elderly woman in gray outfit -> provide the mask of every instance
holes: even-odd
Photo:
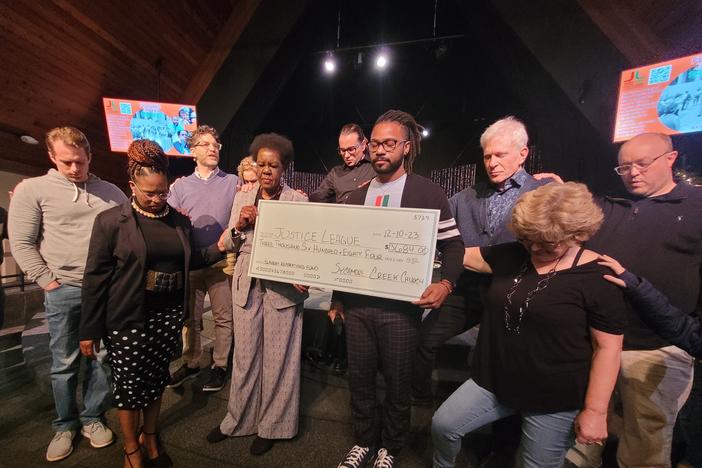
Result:
[[[257,435],[249,451],[254,455],[260,455],[270,450],[276,440],[294,438],[298,429],[302,319],[303,302],[307,297],[307,287],[248,277],[248,272],[255,222],[258,215],[257,204],[259,200],[307,201],[307,197],[298,193],[282,182],[282,176],[293,157],[292,142],[285,137],[273,133],[258,135],[251,144],[251,154],[255,158],[259,179],[250,191],[239,191],[235,197],[229,225],[232,230],[232,238],[224,245],[230,250],[239,251],[232,282],[235,350],[231,386],[227,413],[221,424],[213,429],[206,439],[212,443],[219,442],[230,436]]]

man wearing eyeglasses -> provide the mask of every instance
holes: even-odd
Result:
[[[417,301],[410,302],[346,293],[339,295],[344,307],[348,338],[348,377],[355,442],[338,468],[358,468],[373,460],[373,468],[392,468],[409,432],[411,411],[409,389],[422,312],[426,308],[438,308],[451,292],[462,269],[463,246],[444,191],[437,185],[413,172],[414,161],[420,152],[421,133],[415,119],[404,111],[389,110],[377,119],[369,143],[372,164],[377,176],[368,184],[350,194],[348,203],[367,206],[436,209],[440,211],[437,236],[437,247],[443,256],[439,280],[429,285]],[[378,400],[376,382],[378,370],[383,375],[385,383],[385,398],[381,405]],[[382,417],[378,419],[380,405]]]
[[[332,168],[320,185],[309,197],[309,201],[325,203],[345,203],[350,193],[368,183],[376,174],[370,162],[368,155],[367,140],[361,127],[354,123],[348,123],[341,128],[338,140],[338,153],[344,163]],[[334,370],[342,374],[345,370],[345,331],[343,325],[331,338],[328,346],[322,343],[315,346],[330,349],[334,362]],[[343,308],[338,302],[333,302],[328,313],[328,317],[335,326],[340,323],[339,319],[343,320]],[[309,356],[308,359],[315,359],[315,356]]]
[[[612,256],[634,273],[646,278],[676,306],[688,313],[694,313],[700,296],[702,252],[702,189],[674,181],[672,168],[677,156],[669,136],[653,133],[637,135],[622,145],[615,170],[632,196],[628,199],[606,197],[601,203],[605,216],[603,227],[587,245],[591,249]],[[623,408],[623,430],[620,436],[617,458],[620,467],[670,467],[673,429],[677,414],[689,395],[693,376],[693,358],[657,335],[641,319],[632,306],[628,304],[628,326],[624,336],[624,349],[622,353],[619,387]]]
[[[354,123],[350,123],[343,126],[340,132],[338,142],[338,152],[344,163],[334,167],[325,178],[317,189],[309,197],[309,201],[313,202],[336,203],[345,203],[350,193],[366,184],[376,175],[370,163],[367,152],[367,140],[360,126]]]
[[[193,227],[193,238],[197,248],[205,247],[217,241],[228,224],[232,205],[239,181],[238,176],[226,173],[218,168],[221,146],[218,134],[213,127],[202,125],[195,130],[187,140],[188,146],[196,166],[193,174],[177,180],[172,186],[168,200],[170,205],[190,217]],[[215,326],[215,337],[212,370],[201,391],[214,392],[221,390],[225,384],[228,359],[232,344],[232,326],[233,314],[230,278],[222,271],[226,264],[224,260],[209,267],[190,272],[189,285],[189,315],[183,329],[183,365],[172,374],[169,384],[170,388],[180,387],[187,380],[195,378],[200,372],[200,362],[202,355],[201,333],[205,294],[209,294]]]
[[[105,423],[103,413],[112,405],[104,347],[96,359],[87,361],[83,387],[83,409],[79,412],[76,398],[81,362],[78,335],[81,312],[81,289],[93,224],[96,216],[104,210],[127,202],[127,198],[119,188],[89,173],[91,156],[90,145],[85,135],[74,127],[58,127],[48,132],[45,139],[49,157],[57,169],[50,169],[46,175],[23,180],[14,190],[9,209],[9,236],[12,253],[20,268],[44,290],[45,298],[44,303],[50,338],[52,388],[57,418],[52,422],[56,432],[47,449],[46,458],[50,462],[62,460],[73,452],[73,440],[79,428],[93,448],[109,446],[115,438]]]

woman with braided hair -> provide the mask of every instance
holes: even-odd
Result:
[[[225,247],[220,242],[200,251],[193,248],[190,240],[192,227],[188,218],[170,207],[166,202],[168,195],[168,160],[158,144],[149,140],[134,140],[128,148],[128,172],[132,197],[129,203],[104,211],[95,219],[83,281],[83,298],[80,331],[81,353],[92,358],[98,349],[101,338],[105,342],[112,369],[114,399],[124,440],[124,468],[136,468],[148,465],[162,467],[172,466],[172,461],[159,445],[157,426],[162,394],[169,379],[169,364],[180,347],[179,338],[186,311],[189,271],[220,261]],[[139,420],[143,413],[143,425],[138,434]]]

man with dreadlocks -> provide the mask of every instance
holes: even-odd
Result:
[[[79,427],[95,448],[107,446],[114,440],[112,432],[104,423],[103,413],[110,407],[110,392],[104,352],[98,355],[98,359],[87,361],[83,397],[84,407],[79,414],[76,398],[81,360],[79,349],[78,333],[81,309],[81,289],[93,222],[99,213],[128,200],[123,192],[113,184],[100,179],[89,172],[91,156],[90,145],[85,135],[75,127],[59,127],[48,131],[45,139],[49,157],[57,169],[50,169],[46,175],[24,180],[15,189],[9,209],[9,234],[12,252],[21,269],[44,290],[45,298],[44,302],[50,337],[50,348],[52,359],[50,374],[57,417],[53,423],[56,433],[48,447],[46,457],[48,461],[57,461],[68,457],[73,452],[73,440]]]
[[[452,291],[463,268],[461,262],[463,246],[445,194],[441,188],[427,179],[413,173],[413,163],[420,151],[420,133],[416,122],[412,116],[402,111],[390,110],[377,119],[369,143],[372,164],[377,176],[367,185],[353,192],[348,199],[348,204],[388,207],[405,207],[423,209],[439,209],[441,213],[437,236],[437,246],[443,255],[440,281],[430,284],[418,300],[413,303],[354,294],[343,293],[340,298],[344,306],[348,348],[348,375],[355,443],[338,468],[358,468],[374,458],[374,468],[393,468],[397,454],[402,447],[410,425],[410,386],[414,353],[416,349],[422,312],[426,308],[438,308]],[[386,386],[381,423],[376,419],[376,374],[381,368]]]

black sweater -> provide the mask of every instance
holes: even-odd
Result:
[[[678,308],[671,304],[669,300],[648,281],[644,278],[640,278],[627,270],[619,276],[626,284],[625,294],[634,304],[638,313],[651,328],[662,337],[699,359],[702,358],[702,320],[699,316],[683,314]]]
[[[630,200],[614,198],[606,198],[600,202],[606,218],[602,227],[588,245],[592,250],[612,256],[632,271],[646,278],[672,302],[686,316],[696,309],[700,294],[700,271],[702,260],[702,189],[679,183],[671,192],[662,196]],[[671,345],[668,341],[657,335],[639,316],[632,305],[628,304],[628,326],[625,333],[624,350],[649,350]]]

